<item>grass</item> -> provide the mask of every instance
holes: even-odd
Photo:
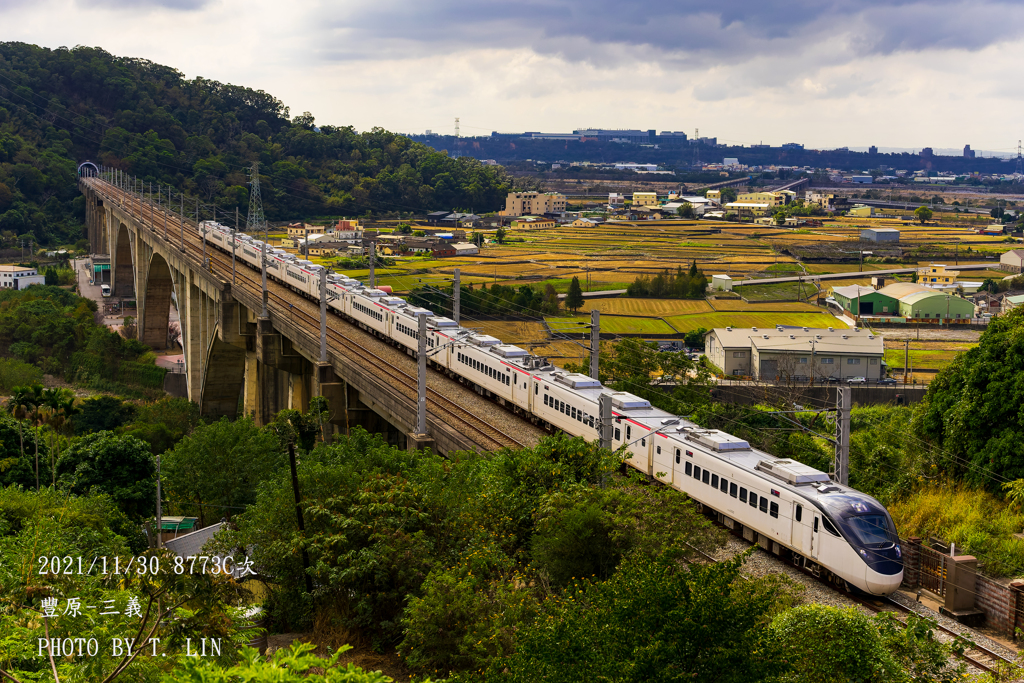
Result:
[[[638,335],[659,334],[673,334],[677,333],[670,325],[660,318],[618,317],[607,316],[600,319],[601,333]],[[572,323],[584,322],[589,324],[590,318],[589,316],[563,317],[549,317],[545,319],[554,330],[560,332],[588,332],[589,328]]]
[[[718,312],[706,314],[694,314],[669,317],[665,320],[681,333],[702,327],[710,329],[728,327],[745,328],[754,327],[772,329],[776,324],[824,328],[831,327],[844,330],[849,327],[828,313],[780,312],[755,312],[738,311],[734,312]]]
[[[655,299],[619,297],[615,298],[586,300],[582,309],[585,313],[595,308],[603,314],[615,314],[641,316],[659,316],[711,312],[712,308],[706,301],[700,300],[670,299]]]
[[[800,302],[771,302],[749,303],[739,299],[717,299],[708,303],[717,311],[761,312],[778,311],[814,313],[820,313],[824,310],[810,303]]]
[[[799,264],[795,263],[776,263],[767,267],[766,271],[774,273],[777,272],[801,272],[801,268]]]
[[[1012,535],[1024,529],[1024,515],[986,491],[961,488],[930,488],[918,490],[906,499],[889,504],[889,508],[901,537],[916,536],[924,538],[934,536],[946,542],[956,543],[958,553],[975,555],[983,565],[986,573],[998,576],[1019,576],[1024,570],[1024,541]]]
[[[807,282],[790,282],[773,284],[747,285],[735,287],[733,291],[751,301],[783,301],[809,298],[817,295],[817,286]]]
[[[543,324],[539,322],[517,321],[476,321],[464,317],[461,322],[468,327],[479,328],[486,334],[494,336],[505,342],[520,345],[528,343],[545,342],[549,337]]]
[[[932,349],[922,350],[910,349],[910,368],[923,370],[930,369],[939,370],[944,368],[963,350],[941,349]],[[885,349],[884,358],[886,363],[891,367],[904,368],[905,351],[901,349]]]

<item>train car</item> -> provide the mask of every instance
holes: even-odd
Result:
[[[827,474],[788,459],[780,459],[752,448],[746,441],[719,430],[710,430],[651,406],[650,402],[626,392],[611,392],[589,376],[561,371],[543,359],[491,336],[479,334],[392,295],[390,288],[368,288],[364,283],[340,274],[327,275],[327,307],[414,354],[418,347],[418,315],[427,316],[427,344],[430,361],[474,386],[477,390],[554,429],[589,439],[599,438],[599,400],[602,393],[610,393],[613,419],[612,447],[623,451],[624,462],[638,471],[684,493],[717,514],[727,526],[743,529],[744,536],[776,554],[785,549],[795,564],[875,596],[891,594],[900,584],[903,570],[899,540],[889,513],[872,497],[832,481]],[[314,300],[318,300],[321,267],[277,249],[267,248],[268,275]],[[212,222],[203,223],[208,240],[215,248],[234,252],[241,261],[260,271],[263,241]]]

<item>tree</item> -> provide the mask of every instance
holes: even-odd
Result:
[[[198,426],[191,435],[185,437],[162,456],[161,469],[167,500],[182,512],[198,516],[203,527],[211,518],[232,517],[255,501],[257,486],[274,473],[285,461],[278,438],[271,430],[257,427],[250,416],[232,422],[224,418],[211,424]]]
[[[498,244],[503,244],[506,236],[507,232],[504,227],[498,227],[495,233],[495,238]]]
[[[82,437],[72,443],[57,463],[58,484],[75,494],[84,494],[91,491],[105,493],[113,499],[121,510],[134,521],[150,516],[154,508],[155,494],[155,465],[147,443],[132,436],[119,436],[109,432],[101,432]]]
[[[699,327],[685,333],[684,338],[684,342],[688,348],[704,348],[704,338],[709,331],[707,328]]]
[[[773,219],[774,223],[779,226],[785,225],[787,219],[787,215],[785,211],[780,210],[774,214]]]
[[[925,206],[921,206],[914,210],[915,217],[923,224],[929,220],[933,217],[933,211],[929,208]]]
[[[6,404],[7,411],[17,421],[22,458],[24,456],[24,442],[22,430],[22,421],[27,419],[31,406],[31,394],[26,387],[14,387],[11,395]]]
[[[584,301],[583,293],[577,276],[574,276],[571,281],[565,301],[566,308],[574,313],[583,305]]]
[[[677,210],[677,215],[681,218],[686,219],[690,219],[694,218],[695,214],[693,205],[689,202],[684,202]]]
[[[131,420],[135,413],[134,407],[113,396],[99,396],[82,401],[80,405],[81,411],[79,418],[75,422],[75,434],[85,434],[117,429]]]
[[[676,562],[637,555],[625,562],[606,583],[578,580],[564,593],[549,600],[535,622],[521,626],[513,654],[495,659],[484,673],[484,681],[571,683],[579,681],[647,681],[653,683],[686,680],[714,680],[723,683],[774,681],[789,668],[763,626],[766,618],[786,598],[784,589],[772,580],[740,581],[740,568],[746,556],[710,565],[691,565],[684,570]]]

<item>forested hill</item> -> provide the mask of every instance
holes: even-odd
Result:
[[[267,93],[199,78],[188,80],[175,69],[139,59],[116,57],[98,48],[51,49],[11,42],[0,44],[0,233],[9,247],[19,235],[45,245],[73,241],[81,237],[84,204],[75,186],[77,164],[87,159],[121,169],[149,182],[169,184],[233,213],[236,206],[246,213],[248,203],[247,168],[259,160],[263,206],[269,220],[292,220],[316,216],[422,212],[458,208],[480,212],[500,209],[513,181],[501,167],[485,166],[469,157],[454,158],[379,128],[362,134],[349,127],[317,126],[309,113],[291,118],[288,106]]]

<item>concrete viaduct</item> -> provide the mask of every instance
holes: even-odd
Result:
[[[415,362],[391,347],[381,348],[384,343],[329,312],[328,362],[320,362],[319,305],[270,280],[266,316],[262,316],[261,276],[239,260],[233,274],[231,256],[207,246],[208,265],[204,268],[203,245],[197,224],[147,197],[121,189],[99,175],[87,174],[80,177],[80,189],[85,196],[87,233],[92,254],[109,254],[113,296],[137,298],[139,340],[155,349],[168,348],[169,307],[176,304],[180,321],[189,399],[198,404],[205,418],[251,414],[263,425],[282,409],[307,410],[311,396],[327,397],[331,423],[337,431],[360,425],[372,432],[386,433],[389,443],[411,447],[430,447],[441,453],[529,445],[541,434],[526,420],[513,438],[495,428],[486,413],[503,409],[438,373],[429,372],[427,434],[413,434],[416,419]]]

